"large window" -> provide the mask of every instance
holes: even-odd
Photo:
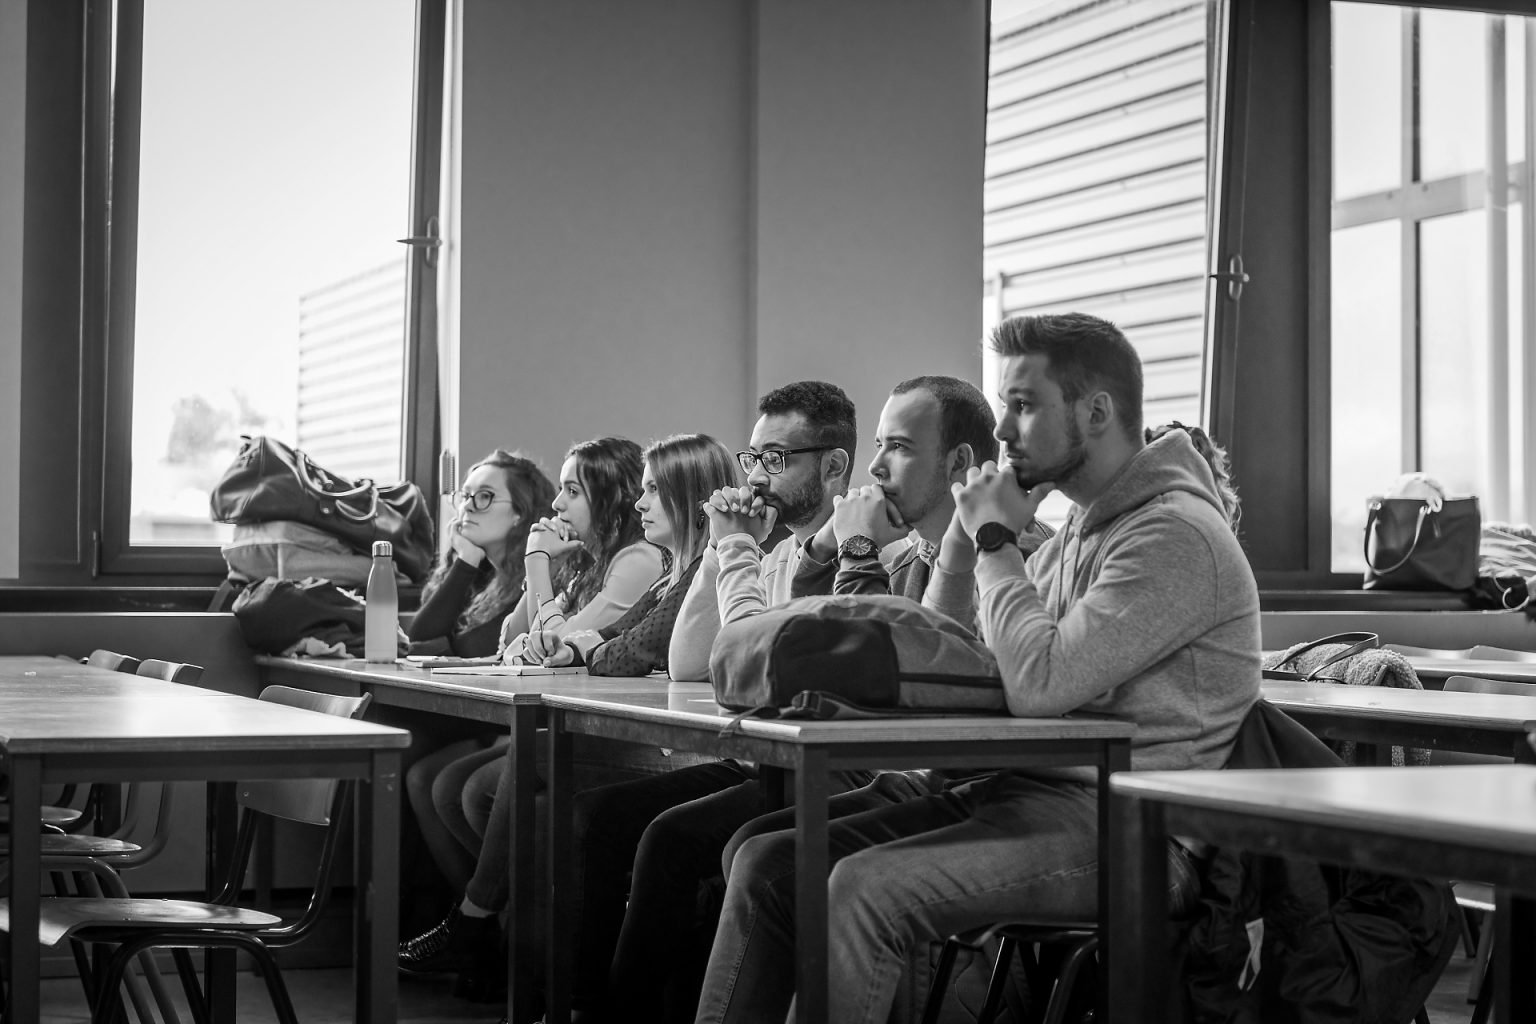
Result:
[[[985,327],[1013,314],[1082,311],[1117,322],[1143,358],[1146,387],[1145,417],[1149,425],[1175,420],[1200,421],[1206,275],[1207,36],[1212,4],[1206,0],[1106,0],[1066,3],[1056,0],[994,0],[989,74],[984,227]],[[996,391],[991,358],[984,365],[985,389]]]
[[[437,136],[420,130],[412,98],[418,63],[417,0],[118,0],[114,13],[111,127],[107,305],[107,435],[103,526],[107,561],[127,555],[133,569],[154,569],[156,553],[206,551],[210,566],[227,529],[208,520],[207,493],[237,451],[241,433],[269,433],[302,447],[323,465],[347,475],[399,480],[405,469],[404,405],[412,338],[410,287],[417,251],[398,243],[413,230],[413,159],[436,161]]]
[[[1399,473],[1420,470],[1436,478],[1452,493],[1479,495],[1485,519],[1527,521],[1536,518],[1536,426],[1536,334],[1529,320],[1536,297],[1536,227],[1530,209],[1536,19],[1368,3],[1332,3],[1332,152],[1330,487],[1333,572],[1362,570],[1361,538],[1369,496],[1382,492]]]

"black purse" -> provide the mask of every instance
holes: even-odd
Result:
[[[1364,589],[1469,590],[1477,579],[1481,521],[1477,497],[1439,500],[1437,509],[1429,500],[1417,498],[1372,497],[1364,535],[1365,560]]]
[[[425,578],[435,555],[435,539],[432,518],[425,498],[415,483],[403,482],[381,486],[368,479],[350,479],[321,468],[302,452],[268,436],[243,437],[241,451],[210,493],[210,513],[214,521],[238,524],[289,521],[312,526],[340,538],[361,554],[370,554],[373,541],[391,541],[396,565],[415,583]]]

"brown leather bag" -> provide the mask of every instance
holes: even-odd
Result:
[[[435,535],[431,514],[423,494],[415,484],[407,481],[381,486],[368,479],[349,479],[319,467],[302,452],[271,437],[245,436],[240,452],[210,494],[210,511],[214,521],[239,524],[291,521],[315,527],[340,538],[361,554],[370,552],[373,541],[391,541],[397,566],[415,583],[425,578],[435,555]]]

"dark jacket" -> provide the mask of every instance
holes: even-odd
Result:
[[[1203,879],[1202,904],[1183,938],[1185,1021],[1278,1024],[1401,1024],[1412,1019],[1437,981],[1457,942],[1456,907],[1449,885],[1238,850],[1218,849],[1211,853]],[[1265,701],[1258,702],[1242,724],[1228,768],[1315,768],[1341,765],[1338,757],[1302,726]],[[1249,921],[1263,921],[1258,978],[1245,989],[1238,986],[1250,953]]]

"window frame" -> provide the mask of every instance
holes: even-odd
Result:
[[[92,522],[91,576],[223,576],[228,569],[216,545],[134,545],[129,542],[132,429],[132,392],[144,0],[87,0],[84,163],[82,305],[83,384],[96,395],[82,402],[82,420],[99,416],[98,424],[83,423],[82,469],[100,482],[85,512]],[[407,240],[408,247],[403,388],[402,478],[416,481],[427,494],[436,491],[437,377],[436,231],[443,156],[443,103],[445,91],[447,0],[416,0]]]

